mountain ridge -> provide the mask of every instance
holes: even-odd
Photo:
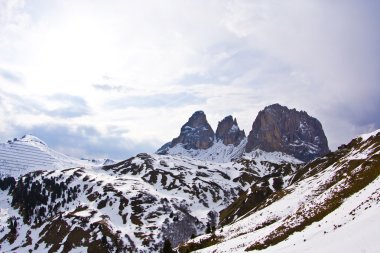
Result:
[[[239,241],[239,245],[245,245],[245,249],[267,247],[276,237],[268,230],[288,216],[274,216],[266,212],[267,208],[282,202],[296,190],[301,195],[308,192],[305,187],[317,187],[317,192],[325,188],[324,183],[312,184],[315,175],[327,175],[334,180],[346,177],[339,170],[340,164],[354,164],[349,173],[361,173],[360,163],[370,164],[372,157],[378,157],[380,150],[380,130],[374,133],[361,135],[350,143],[342,146],[335,152],[306,164],[299,161],[294,164],[295,159],[280,152],[253,151],[232,162],[220,163],[199,160],[184,156],[158,155],[140,154],[127,160],[111,165],[85,168],[76,168],[31,172],[15,180],[8,179],[0,180],[0,201],[8,204],[0,210],[0,240],[3,250],[26,252],[30,249],[37,252],[56,251],[70,252],[74,249],[105,252],[109,249],[133,252],[158,252],[165,237],[169,238],[174,246],[180,245],[179,249],[201,246],[210,239],[215,240],[211,249],[217,252],[230,251],[229,247],[241,236],[233,237],[225,236],[230,229],[252,216],[262,223],[250,226],[267,232],[262,243],[258,243]],[[182,244],[193,236],[204,233],[209,225],[217,228],[213,234],[201,236]],[[291,226],[284,228],[285,235],[296,228]],[[334,167],[333,162],[338,164],[336,174],[330,172]],[[309,219],[296,216],[300,221],[305,222]],[[247,229],[242,226],[240,234]],[[79,232],[82,236],[75,240]],[[218,242],[224,243],[220,248]],[[361,186],[366,187],[369,181]],[[361,174],[354,178],[362,178]],[[215,233],[217,239],[212,239]]]
[[[310,116],[304,111],[298,111],[279,104],[274,104],[264,108],[258,114],[252,125],[252,129],[247,137],[244,130],[240,130],[236,119],[229,115],[219,122],[215,133],[207,121],[204,111],[196,111],[181,128],[180,135],[164,145],[155,152],[159,154],[186,155],[195,158],[214,161],[223,161],[223,162],[241,157],[244,153],[248,153],[257,149],[263,150],[269,152],[282,152],[291,155],[300,160],[307,162],[324,155],[330,152],[327,140],[321,124],[317,119]],[[193,143],[205,143],[202,145],[196,145]],[[224,154],[219,156],[216,153]]]
[[[0,250],[6,252],[135,252],[160,252],[166,239],[181,252],[243,252],[253,250],[263,250],[267,252],[305,252],[305,245],[318,246],[314,237],[325,243],[325,238],[341,238],[342,231],[353,232],[349,227],[365,228],[362,234],[372,239],[370,232],[376,231],[374,226],[366,230],[364,218],[369,218],[377,225],[375,208],[380,207],[380,129],[357,137],[334,152],[329,152],[308,162],[296,158],[292,155],[279,151],[268,152],[257,147],[247,153],[248,137],[242,138],[244,132],[238,128],[236,119],[229,115],[220,121],[214,133],[203,111],[197,111],[182,128],[176,144],[169,143],[166,155],[141,153],[120,162],[106,161],[102,164],[57,168],[42,167],[17,177],[0,177],[0,201],[4,204],[0,209]],[[45,142],[33,136],[27,136],[23,139],[9,142],[25,142],[28,146],[50,151]],[[302,129],[290,126],[290,134],[294,130],[297,138]],[[275,104],[281,111],[285,118],[289,109]],[[375,243],[370,243],[370,249],[379,250]],[[314,140],[313,130],[303,132],[310,133],[310,140]],[[296,118],[294,126],[300,126],[300,121]],[[350,244],[353,250],[361,250],[354,245]],[[287,133],[278,128],[278,134]],[[297,114],[308,115],[293,109]],[[203,142],[203,137],[213,142]],[[333,244],[336,250],[339,244]]]
[[[371,222],[379,224],[375,210],[380,206],[380,130],[357,137],[336,151],[314,160],[301,168],[294,174],[289,186],[268,196],[261,202],[255,202],[253,198],[258,197],[253,185],[245,194],[240,195],[242,199],[237,199],[237,204],[231,204],[229,212],[235,215],[234,219],[229,221],[222,227],[218,229],[212,234],[205,235],[189,241],[179,247],[179,251],[194,250],[198,252],[243,252],[255,250],[260,250],[264,252],[303,252],[307,249],[303,245],[310,240],[310,244],[317,251],[324,247],[327,252],[344,248],[349,252],[356,252],[362,249],[372,249],[368,252],[377,252],[379,248],[374,237],[371,233],[373,228],[366,230],[368,221],[364,221],[362,217],[371,217]],[[345,238],[339,237],[340,231],[354,231],[346,229],[353,226],[367,231],[358,238],[353,237],[349,247],[345,247],[342,243]],[[359,244],[366,237],[371,238],[368,245]],[[333,243],[325,238],[338,237],[340,241]],[[250,203],[248,208],[238,203]],[[355,220],[360,220],[359,225]],[[239,210],[245,211],[239,214]]]
[[[98,252],[106,252],[107,245],[112,245],[115,250],[135,252],[157,252],[164,237],[169,238],[174,246],[188,239],[194,234],[199,234],[205,231],[208,224],[216,227],[218,223],[219,211],[226,207],[253,182],[262,181],[264,176],[271,177],[278,177],[278,171],[286,174],[295,172],[299,165],[289,165],[288,160],[271,159],[271,154],[260,154],[255,163],[247,163],[250,159],[223,164],[197,160],[187,157],[147,154],[143,153],[118,163],[101,167],[63,169],[52,171],[38,171],[27,174],[10,184],[0,180],[0,185],[4,191],[0,192],[0,200],[7,204],[0,214],[0,225],[9,222],[18,223],[16,235],[5,224],[0,231],[0,239],[4,249],[16,248],[20,251],[27,251],[31,249],[43,252],[50,250],[55,251],[62,247],[67,250],[77,247],[98,248]],[[72,239],[79,231],[82,236],[79,242],[73,244]],[[33,244],[22,244],[26,240],[31,240]],[[53,238],[48,236],[50,232],[58,235]],[[55,230],[57,226],[63,227],[62,231]],[[288,184],[288,180],[284,180],[284,186]]]

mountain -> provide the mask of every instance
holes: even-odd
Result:
[[[216,138],[217,141],[221,141],[224,145],[229,145],[231,144],[235,146],[235,147],[239,145],[243,139],[245,139],[246,136],[244,130],[240,130],[235,117],[235,119],[234,120],[232,116],[228,116],[218,123],[217,129],[215,134]]]
[[[341,147],[336,151],[306,164],[280,152],[252,151],[231,162],[222,163],[203,161],[188,157],[151,154],[141,154],[118,163],[105,166],[80,167],[50,171],[33,171],[16,179],[9,177],[0,179],[0,243],[2,252],[128,252],[159,252],[166,237],[181,253],[197,249],[201,252],[242,252],[246,250],[263,249],[267,252],[304,252],[309,246],[320,247],[315,238],[326,241],[323,245],[328,253],[332,250],[328,246],[331,238],[342,241],[342,236],[361,227],[361,236],[350,245],[355,252],[362,249],[351,245],[359,245],[359,241],[366,237],[376,242],[377,210],[380,206],[380,131],[364,135]],[[377,244],[370,241],[364,249],[378,249]],[[337,243],[329,244],[337,248]]]
[[[187,123],[183,125],[179,136],[161,147],[156,153],[159,154],[165,154],[187,156],[203,160],[207,160],[221,162],[227,162],[242,157],[244,153],[249,153],[255,150],[262,150],[268,152],[281,152],[292,156],[302,161],[307,162],[324,155],[329,152],[328,143],[321,124],[318,120],[310,116],[306,112],[288,108],[278,104],[274,104],[264,108],[257,116],[253,123],[252,128],[247,138],[244,131],[239,128],[236,118],[228,116],[219,122],[215,133],[207,121],[206,116],[203,111],[197,111],[192,115]]]
[[[349,144],[340,146],[336,152],[330,153],[307,164],[295,172],[288,186],[271,194],[262,197],[262,202],[253,201],[260,196],[257,190],[258,185],[254,184],[232,204],[228,208],[228,213],[235,216],[213,233],[201,236],[182,244],[179,248],[179,252],[188,252],[194,250],[198,252],[243,252],[257,250],[261,252],[328,252],[376,252],[380,250],[377,237],[379,225],[378,212],[380,205],[380,129],[370,134],[363,135],[353,140]],[[247,203],[251,204],[242,205],[238,203]]]
[[[34,136],[30,135],[26,135],[21,138],[15,138],[5,143],[0,143],[0,177],[5,176],[12,176],[16,177],[31,171],[38,170],[52,170],[72,167],[85,166],[90,166],[102,163],[88,160],[82,160],[65,155],[54,150],[48,147],[46,143]]]
[[[241,157],[244,151],[246,140],[244,131],[240,130],[236,120],[229,116],[225,117],[219,124],[215,133],[207,121],[205,113],[202,111],[196,111],[181,128],[180,135],[172,140],[171,142],[164,144],[161,148],[157,150],[156,154],[169,155],[186,156],[202,160],[207,160],[217,162],[228,162],[233,159]]]
[[[264,108],[264,110],[260,111],[252,125],[252,129],[249,134],[246,147],[246,151],[249,152],[256,149],[260,149],[268,152],[279,151],[289,154],[303,161],[309,161],[326,154],[330,151],[328,147],[328,143],[320,122],[303,111],[291,110],[284,106],[278,104],[274,104]]]
[[[187,123],[182,126],[180,134],[178,137],[173,139],[169,147],[173,147],[178,144],[182,144],[185,149],[206,149],[212,146],[214,139],[214,132],[213,130],[207,121],[205,113],[202,111],[196,111],[189,119]]]
[[[305,113],[277,105],[272,105],[259,112],[249,136],[258,131],[253,143],[260,141],[285,149],[265,151],[263,145],[248,149],[252,143],[239,128],[236,119],[229,116],[220,121],[215,133],[208,122],[205,114],[200,111],[193,114],[182,128],[179,136],[161,148],[159,154],[142,153],[120,162],[71,158],[49,149],[44,142],[33,136],[25,136],[2,145],[3,154],[10,155],[6,159],[31,166],[31,161],[46,162],[19,172],[17,178],[3,175],[0,179],[0,252],[160,252],[164,245],[170,244],[180,252],[238,252],[260,250],[267,252],[332,252],[378,252],[380,248],[377,242],[378,226],[378,209],[380,205],[380,130],[359,137],[331,152],[306,162],[296,158],[292,152],[302,150],[297,154],[303,159],[311,159],[310,152],[319,150],[318,142],[311,142],[324,134],[319,122]],[[293,135],[293,140],[281,144],[282,138],[265,139],[269,133],[287,136]],[[297,143],[303,149],[289,148]],[[53,162],[45,157],[52,157]]]
[[[2,251],[32,252],[69,252],[75,251],[103,252],[158,252],[165,238],[170,238],[172,245],[176,246],[198,234],[203,234],[207,227],[215,227],[218,223],[219,212],[231,204],[241,193],[246,191],[252,183],[259,182],[269,188],[268,194],[287,186],[291,179],[289,175],[297,171],[300,166],[300,162],[289,156],[273,153],[259,152],[252,153],[237,161],[223,164],[197,160],[193,158],[167,155],[141,154],[113,165],[83,168],[60,169],[52,171],[35,171],[21,177],[17,180],[10,178],[0,179],[0,200],[2,204],[0,211],[0,243]]]

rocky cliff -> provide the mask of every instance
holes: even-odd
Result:
[[[205,113],[202,111],[196,111],[189,119],[187,123],[182,126],[179,137],[173,139],[169,147],[173,147],[180,143],[183,144],[184,149],[207,149],[213,145],[214,137],[214,132],[213,130],[207,121]]]
[[[220,140],[224,143],[222,144],[228,145],[233,144],[235,147],[239,145],[244,138],[246,137],[245,134],[244,130],[240,130],[237,123],[236,118],[234,120],[232,116],[228,116],[223,119],[223,120],[219,122],[216,132],[216,140]]]
[[[305,112],[287,108],[278,104],[274,104],[264,108],[264,110],[260,111],[253,124],[252,129],[249,134],[245,152],[249,152],[256,149],[260,149],[268,152],[277,151],[283,152],[291,155],[303,161],[309,161],[317,157],[323,156],[329,152],[328,143],[321,124],[317,119],[310,116]]]
[[[202,111],[196,111],[189,119],[187,123],[182,126],[179,136],[175,138],[170,142],[163,145],[156,153],[162,155],[166,154],[192,157],[202,160],[208,160],[222,162],[228,162],[234,159],[241,157],[245,149],[246,137],[244,130],[240,130],[236,120],[232,116],[228,116],[219,122],[217,129],[215,133],[207,121],[205,113]]]

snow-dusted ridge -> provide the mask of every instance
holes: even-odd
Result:
[[[245,137],[245,139],[241,141],[238,146],[231,145],[233,144],[227,145],[223,144],[222,141],[214,141],[214,144],[210,148],[206,149],[185,149],[182,144],[178,144],[175,146],[167,150],[167,154],[175,156],[186,156],[200,160],[207,161],[212,161],[222,163],[230,162],[230,161],[241,157],[244,152],[244,149],[247,141]]]
[[[366,141],[371,137],[376,136],[379,132],[380,134],[380,129],[378,129],[374,131],[369,133],[363,134],[358,136],[359,139],[360,137],[362,142]]]
[[[257,161],[270,161],[278,164],[283,163],[300,164],[305,163],[290,155],[280,152],[268,152],[258,149],[255,150],[248,153],[244,153],[242,157],[246,159],[253,159]]]
[[[205,161],[210,161],[220,163],[227,163],[242,158],[251,159],[255,159],[268,161],[272,161],[278,163],[282,163],[286,162],[296,164],[300,164],[304,162],[288,154],[280,152],[268,152],[258,149],[252,151],[247,153],[245,150],[247,143],[247,138],[244,138],[237,146],[231,145],[233,144],[226,145],[220,140],[214,140],[213,145],[206,149],[187,149],[180,143],[171,148],[167,148],[165,152],[169,155],[176,156],[185,157],[189,157],[200,160]]]
[[[14,194],[8,195],[8,190],[0,192],[1,203],[6,203],[1,212],[3,216],[0,231],[0,238],[6,238],[2,244],[3,249],[8,250],[21,245],[28,237],[28,230],[32,231],[30,236],[33,243],[19,248],[19,252],[26,252],[31,249],[41,252],[45,252],[61,245],[70,245],[70,238],[80,229],[86,236],[78,246],[88,249],[98,247],[98,252],[102,252],[101,240],[105,235],[110,245],[119,240],[122,244],[119,250],[137,252],[157,252],[165,236],[171,238],[174,246],[190,238],[192,234],[204,233],[207,223],[217,226],[219,212],[228,206],[242,191],[246,191],[252,182],[262,181],[261,175],[270,175],[288,164],[269,163],[247,164],[245,160],[223,163],[199,160],[188,157],[148,154],[140,154],[125,161],[103,167],[61,169],[49,172],[36,172],[23,176],[15,186],[14,192],[23,189],[28,189],[28,198],[43,199],[25,217],[25,213],[30,207],[24,205],[23,195]],[[16,220],[19,228],[15,242],[9,241],[10,231],[6,224],[10,220]],[[32,193],[32,184],[39,185],[46,190],[45,195],[39,191]],[[43,232],[45,227],[49,233],[58,234],[59,241]],[[61,231],[54,230],[58,223],[65,228]],[[272,186],[268,179],[264,179],[268,188]],[[74,225],[81,220],[86,222],[79,226]],[[20,180],[24,182],[29,186],[22,186]],[[56,187],[49,186],[53,181]],[[39,212],[45,212],[43,217]],[[34,249],[36,242],[38,247]],[[102,228],[98,229],[100,223]]]
[[[12,176],[17,177],[26,173],[37,170],[51,170],[68,168],[73,167],[87,167],[104,164],[101,160],[86,160],[74,158],[61,153],[49,148],[46,143],[35,136],[30,135],[26,135],[21,138],[15,138],[14,140],[3,143],[0,144],[0,176]],[[105,160],[108,164],[113,161]]]
[[[369,135],[364,135],[341,147],[335,152],[306,164],[288,155],[278,152],[269,153],[259,150],[240,154],[234,159],[233,145],[229,151],[224,149],[227,145],[215,147],[215,154],[197,153],[192,157],[187,154],[175,154],[162,155],[141,153],[124,161],[104,166],[94,166],[35,171],[14,179],[0,180],[0,252],[110,252],[159,252],[164,238],[169,238],[174,247],[186,241],[193,235],[201,235],[179,247],[182,253],[190,249],[202,252],[242,252],[248,250],[262,249],[266,252],[306,252],[312,247],[313,252],[328,252],[339,247],[338,243],[329,243],[330,239],[344,241],[351,231],[361,228],[356,244],[365,238],[373,240],[380,224],[376,216],[379,205],[380,181],[380,133],[377,131]],[[380,250],[376,242],[370,241],[368,247],[358,248],[352,242],[341,248],[352,252],[376,252]],[[47,147],[44,143],[33,138],[26,138],[27,147],[42,150]],[[217,227],[215,233],[204,235],[208,223]],[[211,247],[203,249],[204,243]],[[319,251],[318,242],[323,243]],[[223,161],[223,155],[229,158]]]
[[[380,252],[380,246],[377,239],[380,225],[378,211],[380,204],[380,131],[376,131],[370,134],[362,136],[343,146],[337,151],[314,161],[304,167],[294,175],[291,185],[273,194],[267,199],[265,204],[257,207],[232,223],[218,230],[212,235],[205,235],[190,241],[181,248],[181,253],[187,248],[193,249],[199,249],[206,243],[214,245],[195,252],[242,252],[260,250],[260,252],[352,252]]]

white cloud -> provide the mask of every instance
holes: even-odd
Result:
[[[157,146],[177,135],[180,127],[195,110],[204,109],[213,128],[226,114],[233,114],[247,133],[258,111],[267,105],[275,102],[305,110],[322,121],[333,148],[364,130],[380,126],[376,109],[380,74],[377,56],[380,48],[376,4],[370,1],[357,2],[349,0],[327,1],[279,0],[235,1],[129,1],[73,0],[31,1],[3,0],[0,9],[0,75],[1,117],[9,120],[0,124],[0,132],[8,138],[12,137],[12,125],[27,129],[42,123],[81,127],[90,124],[103,136],[111,135],[111,129],[120,129],[116,132],[130,144],[146,142]],[[81,97],[85,106],[78,111],[64,101],[50,99],[53,94]],[[113,101],[120,101],[118,109],[106,107]],[[64,115],[74,116],[65,118],[59,117]],[[17,94],[17,98],[12,98],[11,94]]]

